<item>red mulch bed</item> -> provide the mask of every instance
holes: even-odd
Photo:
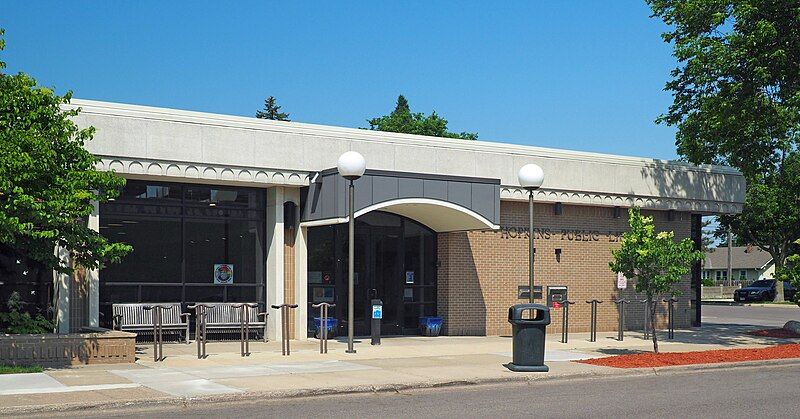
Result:
[[[762,337],[779,338],[791,339],[792,338],[800,338],[800,334],[795,333],[789,330],[781,328],[776,328],[774,329],[765,329],[748,332],[745,334]]]
[[[792,358],[800,358],[800,344],[784,344],[763,348],[715,350],[690,352],[644,353],[631,354],[575,361],[588,364],[621,368],[637,368],[719,363]]]

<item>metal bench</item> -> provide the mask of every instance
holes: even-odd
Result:
[[[163,332],[185,334],[185,342],[189,344],[189,313],[183,313],[181,303],[127,303],[125,304],[112,304],[114,328],[118,330],[127,331],[134,331],[138,334],[146,335],[152,334],[154,329],[152,310],[145,310],[145,307],[157,305],[165,306],[172,306],[168,309],[163,310],[162,318],[163,328]]]
[[[259,312],[257,307],[246,306],[245,308],[237,307],[243,304],[251,304],[255,305],[255,303],[203,303],[208,306],[205,311],[206,313],[206,330],[210,333],[232,333],[239,332],[242,324],[241,310],[247,313],[249,325],[256,330],[261,329],[262,339],[267,342],[267,318],[268,313],[263,312]],[[260,317],[264,319],[259,321]]]

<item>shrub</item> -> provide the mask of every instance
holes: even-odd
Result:
[[[36,314],[35,317],[29,313],[21,311],[22,302],[18,292],[13,292],[7,303],[8,312],[0,312],[0,332],[11,334],[33,334],[52,333],[55,327],[54,323],[46,318],[41,314]]]

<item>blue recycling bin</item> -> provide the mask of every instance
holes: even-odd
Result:
[[[431,316],[424,316],[419,318],[420,333],[424,336],[433,336],[431,337],[439,336],[443,322],[443,320],[441,317]]]
[[[338,328],[338,319],[329,317],[327,320],[327,337],[330,338],[335,337],[337,326]],[[314,317],[315,334],[315,338],[321,338],[321,317]]]

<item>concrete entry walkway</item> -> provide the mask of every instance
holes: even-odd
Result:
[[[238,342],[208,343],[208,359],[196,359],[196,346],[177,343],[164,345],[165,361],[156,363],[152,358],[152,345],[140,345],[137,364],[99,365],[47,371],[40,377],[27,380],[47,380],[27,386],[10,376],[0,383],[0,414],[52,405],[62,408],[73,403],[92,404],[142,402],[148,403],[187,397],[219,398],[242,397],[255,393],[271,396],[317,394],[345,391],[369,391],[460,384],[525,380],[570,376],[588,376],[626,373],[613,368],[593,366],[569,361],[613,354],[652,350],[651,342],[643,339],[640,332],[627,332],[623,342],[616,341],[616,333],[599,333],[597,342],[589,342],[586,333],[571,334],[569,344],[559,343],[560,335],[549,335],[545,359],[551,371],[546,374],[512,373],[502,365],[511,361],[511,339],[506,337],[408,337],[384,338],[381,346],[371,346],[366,338],[356,343],[357,354],[345,354],[345,340],[330,341],[328,354],[320,354],[317,340],[293,341],[291,356],[281,356],[280,342],[251,342],[251,356],[240,357]],[[754,347],[788,342],[784,340],[749,336],[725,327],[676,331],[674,341],[661,340],[662,351],[683,351],[738,347]],[[17,392],[2,394],[12,386]]]

